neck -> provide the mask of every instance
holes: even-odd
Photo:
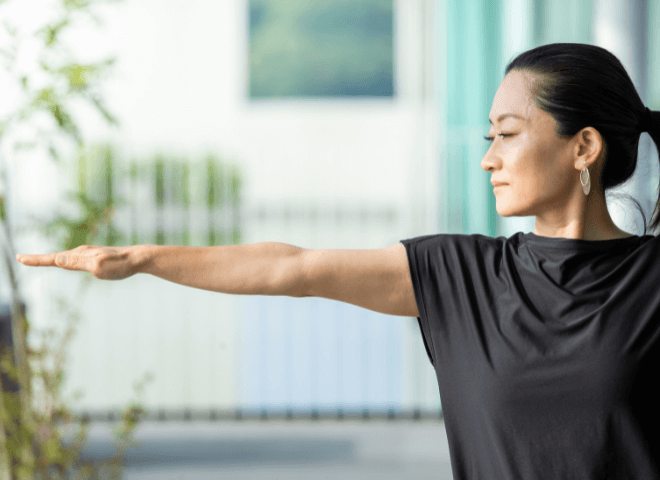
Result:
[[[629,237],[633,235],[618,228],[610,216],[604,196],[597,190],[593,190],[586,197],[580,187],[580,192],[574,195],[575,201],[569,203],[569,208],[563,211],[562,215],[553,221],[547,221],[548,216],[537,216],[534,233],[541,236],[591,240],[604,240]],[[571,203],[574,207],[570,208]]]

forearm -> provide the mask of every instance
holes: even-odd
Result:
[[[299,296],[303,281],[302,254],[305,249],[288,244],[273,242],[263,242],[252,244],[208,247],[145,245],[136,245],[135,258],[138,263],[138,273],[148,273],[172,282],[200,289],[232,294],[273,295]]]

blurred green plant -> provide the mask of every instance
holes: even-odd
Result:
[[[62,140],[83,153],[85,144],[75,119],[70,113],[69,106],[73,100],[93,106],[110,125],[118,125],[117,121],[106,108],[96,88],[101,78],[114,63],[114,59],[91,64],[81,64],[60,40],[63,32],[74,24],[77,17],[86,15],[98,24],[102,23],[92,8],[105,3],[117,3],[123,0],[53,0],[54,7],[59,7],[58,19],[34,31],[24,32],[9,21],[11,15],[2,12],[20,2],[22,7],[27,0],[0,0],[0,18],[10,41],[10,45],[0,45],[0,55],[9,78],[15,81],[22,94],[17,108],[0,118],[0,148],[11,139],[11,134],[22,128],[34,132],[34,139],[14,141],[6,150],[0,149],[0,177],[2,188],[0,192],[0,225],[4,236],[1,246],[11,290],[11,316],[12,348],[3,350],[0,356],[0,370],[6,378],[15,383],[17,392],[0,384],[0,478],[10,480],[80,478],[99,478],[99,472],[106,472],[118,479],[123,456],[130,443],[130,437],[145,411],[138,402],[131,402],[121,415],[123,425],[115,432],[118,441],[115,457],[100,464],[83,464],[79,461],[80,449],[85,442],[87,420],[73,417],[61,398],[61,384],[64,376],[65,348],[74,331],[71,321],[58,347],[46,342],[54,335],[52,330],[45,333],[43,345],[34,351],[27,347],[29,324],[14,267],[15,251],[12,236],[13,230],[5,203],[12,182],[8,180],[6,165],[2,151],[17,153],[22,150],[44,149],[50,159],[60,165],[62,157]],[[105,201],[98,202],[82,192],[75,196],[84,209],[81,218],[60,217],[46,226],[35,225],[35,229],[48,234],[55,227],[63,227],[69,232],[57,248],[67,250],[86,243],[91,244],[100,227],[111,223],[115,206]],[[39,41],[39,67],[28,73],[19,69],[19,48],[24,38]],[[62,443],[61,423],[80,425],[73,445]],[[34,379],[42,381],[44,393],[40,403],[33,398],[32,389]],[[38,120],[45,116],[52,120],[50,129],[40,128]],[[139,393],[143,387],[140,382],[134,386]],[[56,366],[48,367],[50,357]],[[46,85],[37,79],[48,78]],[[43,9],[43,4],[33,7]],[[33,364],[41,368],[33,370]]]
[[[138,244],[142,243],[190,245],[192,235],[196,245],[218,245],[239,244],[241,240],[240,224],[241,174],[239,167],[227,163],[212,153],[207,154],[201,161],[168,156],[160,153],[139,162],[134,158],[131,163],[117,161],[119,156],[110,144],[97,144],[81,153],[78,163],[78,192],[68,194],[87,214],[83,220],[71,220],[64,215],[59,215],[44,227],[49,239],[66,234],[62,247],[70,250],[81,243],[90,244],[99,237],[103,245]],[[190,231],[190,219],[194,212],[204,210],[207,216],[206,231],[202,234]],[[132,226],[125,231],[116,228],[112,222],[116,215],[124,207],[128,207],[125,213],[132,218]],[[154,231],[149,231],[149,226],[143,226],[138,233],[138,216],[147,214],[150,218],[146,225],[153,225],[150,220],[155,219]],[[166,230],[164,218],[176,214],[178,218]],[[92,219],[91,230],[81,227],[82,221]],[[138,187],[146,194],[138,201]],[[174,206],[174,212],[164,212]]]
[[[222,244],[241,242],[238,220],[241,180],[238,168],[224,165],[212,154],[195,166],[184,160],[176,160],[158,155],[150,162],[132,163],[127,172],[116,172],[115,153],[109,145],[88,146],[69,107],[74,100],[93,106],[110,125],[118,125],[117,120],[105,107],[97,87],[114,62],[114,58],[93,64],[80,64],[60,41],[63,31],[72,27],[76,16],[87,15],[100,24],[91,7],[105,3],[115,3],[122,0],[50,0],[61,7],[61,16],[56,20],[27,34],[39,42],[38,68],[29,75],[17,68],[21,39],[19,29],[6,20],[0,22],[13,43],[7,46],[0,44],[0,55],[10,79],[15,81],[22,96],[17,108],[0,119],[0,224],[4,237],[1,245],[11,288],[11,314],[12,348],[0,352],[0,473],[0,479],[23,479],[100,478],[106,474],[118,478],[126,449],[132,444],[130,436],[145,413],[138,400],[131,401],[121,414],[122,424],[116,431],[116,453],[110,460],[95,463],[81,462],[80,451],[86,439],[87,419],[73,416],[61,396],[67,345],[73,335],[79,314],[61,297],[57,298],[61,313],[68,314],[69,321],[59,344],[52,342],[55,333],[52,329],[44,333],[42,345],[32,351],[27,342],[30,325],[14,268],[15,251],[12,232],[37,231],[53,242],[55,251],[70,250],[85,244],[115,245],[128,239],[113,223],[117,209],[130,203],[135,213],[140,206],[119,197],[113,183],[136,185],[139,178],[154,185],[155,203],[158,209],[175,204],[190,210],[190,205],[205,207],[208,213],[208,234],[203,238],[197,238],[195,243]],[[67,142],[72,145],[78,157],[78,190],[67,195],[76,205],[81,213],[77,216],[58,214],[49,219],[28,216],[28,227],[12,228],[5,202],[13,182],[8,180],[3,150],[17,154],[21,151],[41,149],[49,158],[62,167],[61,159],[71,157],[70,153],[61,153]],[[216,232],[214,221],[217,209],[231,214],[230,229],[225,224]],[[72,444],[65,444],[60,428],[78,424],[78,432]],[[34,139],[11,141],[11,136],[20,126],[34,133]],[[166,236],[159,214],[154,243],[165,244]],[[31,388],[36,380],[43,386],[42,398],[34,398]],[[0,0],[0,16],[6,7],[27,0]],[[139,395],[151,377],[148,372],[144,380],[133,385]],[[187,223],[181,234],[182,244],[189,245],[190,233]],[[134,214],[131,244],[139,244]],[[43,115],[52,120],[50,129],[43,129]],[[89,286],[94,277],[82,276],[84,288]],[[36,77],[49,79],[36,88]],[[190,182],[206,187],[190,189]]]

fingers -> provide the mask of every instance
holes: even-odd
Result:
[[[56,266],[66,268],[72,263],[66,254],[58,253],[54,253],[52,254],[35,255],[31,254],[16,254],[16,260],[27,266]]]

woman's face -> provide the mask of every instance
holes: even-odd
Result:
[[[559,215],[569,208],[568,204],[577,187],[581,193],[579,173],[583,165],[583,158],[577,159],[576,155],[581,148],[576,138],[563,140],[555,132],[555,122],[551,115],[537,108],[530,97],[529,86],[533,76],[519,71],[511,71],[503,80],[495,95],[489,117],[492,123],[488,136],[494,138],[481,163],[483,169],[491,173],[491,183],[503,182],[507,184],[494,189],[497,212],[503,216],[522,216],[541,215],[553,210]],[[513,114],[521,118],[509,117],[499,119],[500,115]],[[594,172],[590,170],[592,186],[594,191]],[[587,160],[589,168],[591,161],[590,156]]]

